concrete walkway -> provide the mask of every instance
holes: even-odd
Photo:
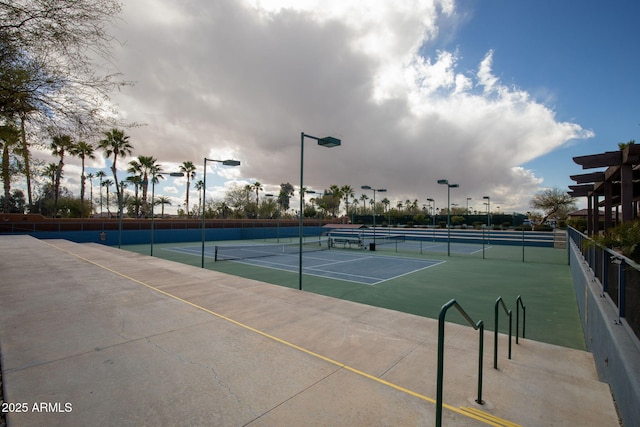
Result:
[[[435,419],[437,348],[437,320],[354,303],[210,271],[93,244],[80,245],[64,241],[41,241],[25,236],[0,236],[0,347],[5,401],[9,403],[8,426],[293,426],[432,426]],[[477,331],[449,323],[446,328],[443,426],[521,425],[526,426],[617,426],[618,421],[608,386],[598,381],[591,354],[527,340],[514,347],[512,360],[507,360],[507,338],[500,336],[499,370],[493,369],[493,333],[485,332],[483,406],[474,403],[477,391]]]

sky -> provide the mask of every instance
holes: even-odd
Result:
[[[492,211],[526,213],[533,195],[545,188],[569,189],[571,175],[585,173],[571,157],[616,150],[618,143],[638,138],[640,127],[639,94],[640,38],[637,31],[640,3],[634,0],[597,1],[517,0],[405,0],[393,2],[382,0],[188,0],[124,0],[122,15],[111,33],[121,42],[114,46],[114,64],[126,79],[137,83],[114,94],[111,100],[123,120],[144,124],[127,130],[135,155],[155,156],[167,172],[175,171],[182,162],[191,161],[199,167],[197,179],[202,179],[203,159],[238,159],[239,168],[207,163],[207,198],[221,198],[228,186],[261,183],[267,193],[278,194],[280,184],[288,182],[298,188],[300,181],[301,132],[317,137],[333,136],[342,140],[342,146],[329,149],[317,145],[313,138],[304,138],[304,187],[320,192],[332,185],[350,185],[359,197],[363,185],[387,189],[386,196],[394,207],[398,201],[435,199],[437,208],[447,207],[447,187],[436,183],[441,178],[460,186],[451,190],[451,202],[477,210],[484,211],[483,196],[490,196]],[[156,187],[156,194],[173,198],[173,209],[185,201],[186,179],[169,177]],[[66,186],[73,191],[78,182],[78,160],[66,159]],[[111,161],[100,157],[88,163],[88,172],[108,169]],[[199,199],[192,184],[191,204]],[[578,208],[587,203],[578,198]]]

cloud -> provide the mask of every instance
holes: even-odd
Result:
[[[459,14],[453,1],[243,1],[230,0],[178,2],[151,0],[126,3],[123,19],[115,35],[126,42],[114,52],[122,73],[138,84],[113,97],[124,118],[148,125],[128,130],[137,155],[151,155],[171,165],[193,160],[201,174],[203,156],[216,159],[236,158],[242,161],[241,168],[214,167],[211,172],[248,183],[257,180],[275,190],[283,182],[299,185],[300,132],[320,137],[330,135],[343,139],[342,147],[330,149],[319,148],[312,139],[305,140],[304,186],[319,190],[337,185],[386,187],[391,201],[447,195],[435,181],[443,177],[461,185],[455,195],[461,200],[489,195],[500,200],[500,208],[526,210],[530,198],[543,180],[519,166],[575,139],[592,137],[577,124],[559,121],[552,109],[534,100],[525,90],[503,85],[492,69],[494,52],[488,51],[475,70],[459,70],[459,51],[429,50],[440,37],[450,37]],[[221,189],[207,188],[207,194],[218,194]]]

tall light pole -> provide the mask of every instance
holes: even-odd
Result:
[[[214,162],[221,163],[226,166],[239,166],[241,161],[233,160],[219,160],[207,159],[205,156],[204,160],[203,179],[202,209],[202,222],[201,226],[202,230],[202,239],[201,262],[201,268],[204,268],[205,250],[205,231],[206,195],[206,182],[207,162]]]
[[[457,184],[450,184],[447,179],[442,179],[437,181],[437,183],[443,185],[447,185],[447,195],[448,193],[447,200],[447,216],[448,238],[448,256],[450,256],[450,231],[451,227],[450,218],[450,189],[453,188],[457,188],[460,186]]]
[[[341,145],[341,140],[330,136],[322,138],[315,137],[301,132],[301,149],[300,172],[300,201],[299,224],[299,290],[302,290],[302,260],[303,238],[303,208],[304,188],[303,184],[304,154],[304,141],[305,137],[316,140],[320,146],[331,148]]]
[[[491,226],[490,211],[490,197],[488,196],[482,196],[484,197],[482,198],[487,200],[487,225],[490,229]]]
[[[155,184],[158,177],[163,177],[167,173],[156,173],[152,175],[152,196],[151,203],[152,201],[151,212],[151,225],[150,248],[150,256],[153,256],[154,234],[154,217],[155,195]],[[179,172],[173,172],[168,174],[169,176],[176,177],[183,177],[185,173]]]
[[[430,202],[431,211],[431,214],[433,218],[433,222],[434,228],[436,224],[435,211],[435,200],[432,198],[427,198],[427,201]],[[432,207],[431,205],[432,203],[433,205]]]
[[[373,246],[369,249],[375,250],[376,238],[376,211],[375,213],[376,205],[375,201],[376,197],[376,192],[386,192],[387,190],[383,188],[379,189],[375,189],[370,186],[366,185],[365,186],[361,186],[361,189],[368,190],[372,190],[373,192],[373,211],[372,209],[373,217]]]

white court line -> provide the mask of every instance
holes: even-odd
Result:
[[[373,286],[391,280],[436,266],[444,263],[447,261],[423,260],[410,258],[387,256],[370,256],[363,256],[346,261],[341,261],[314,266],[308,267],[303,267],[303,271],[309,270],[325,273],[320,274],[304,273],[313,276],[346,281]],[[414,269],[395,276],[383,278],[331,271],[332,270],[323,270],[319,268],[340,264],[365,260],[375,258],[382,258],[396,261],[403,260],[414,261],[418,263],[431,263],[421,268]],[[234,260],[235,262],[247,265],[260,266],[277,270],[290,272],[295,271],[295,266],[255,258],[244,260]],[[359,278],[363,280],[356,280]],[[354,279],[348,279],[349,277]]]

